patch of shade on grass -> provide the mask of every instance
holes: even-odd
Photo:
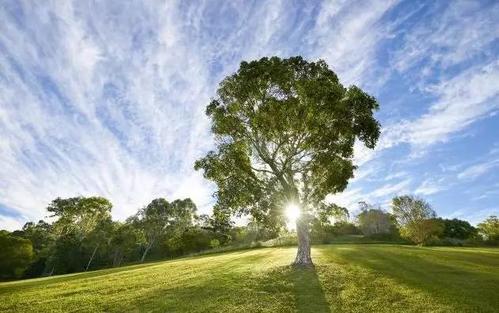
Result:
[[[70,275],[0,284],[0,312],[7,312],[193,312],[497,312],[499,307],[497,292],[499,285],[499,250],[475,248],[422,248],[410,246],[356,244],[352,245],[327,245],[314,247],[313,254],[316,265],[315,269],[296,269],[288,265],[293,261],[296,248],[268,248],[204,256]]]

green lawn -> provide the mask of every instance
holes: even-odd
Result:
[[[471,248],[425,248],[410,246],[345,244],[318,246],[312,250],[316,266],[315,270],[298,270],[287,266],[292,262],[296,248],[268,248],[189,258],[93,272],[0,284],[0,312],[140,312],[144,311],[163,312],[499,312],[499,249]]]

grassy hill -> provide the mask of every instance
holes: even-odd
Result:
[[[471,248],[423,248],[411,246],[346,244],[318,246],[312,250],[316,266],[315,270],[300,270],[289,267],[294,257],[296,248],[266,248],[182,259],[92,272],[0,284],[0,312],[141,312],[145,311],[162,312],[499,312],[499,249]]]

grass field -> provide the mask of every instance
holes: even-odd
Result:
[[[316,265],[314,270],[294,269],[288,266],[293,260],[296,248],[267,248],[196,257],[78,274],[0,284],[0,312],[140,312],[144,311],[163,312],[499,312],[499,249],[471,248],[424,248],[411,246],[346,244],[313,247],[313,255]]]

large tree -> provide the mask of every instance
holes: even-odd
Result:
[[[326,195],[344,190],[355,168],[352,162],[354,142],[358,139],[370,148],[374,148],[380,133],[380,126],[372,114],[378,107],[376,100],[356,86],[345,88],[324,61],[308,62],[300,57],[284,59],[273,57],[250,62],[242,62],[238,71],[221,82],[216,97],[208,106],[206,112],[211,119],[213,132],[216,138],[217,148],[195,163],[195,169],[204,169],[204,176],[217,184],[217,206],[233,213],[249,214],[265,223],[282,223],[284,208],[288,205],[298,206],[302,212],[297,222],[298,249],[295,265],[311,265],[309,231],[310,213],[322,205]]]

